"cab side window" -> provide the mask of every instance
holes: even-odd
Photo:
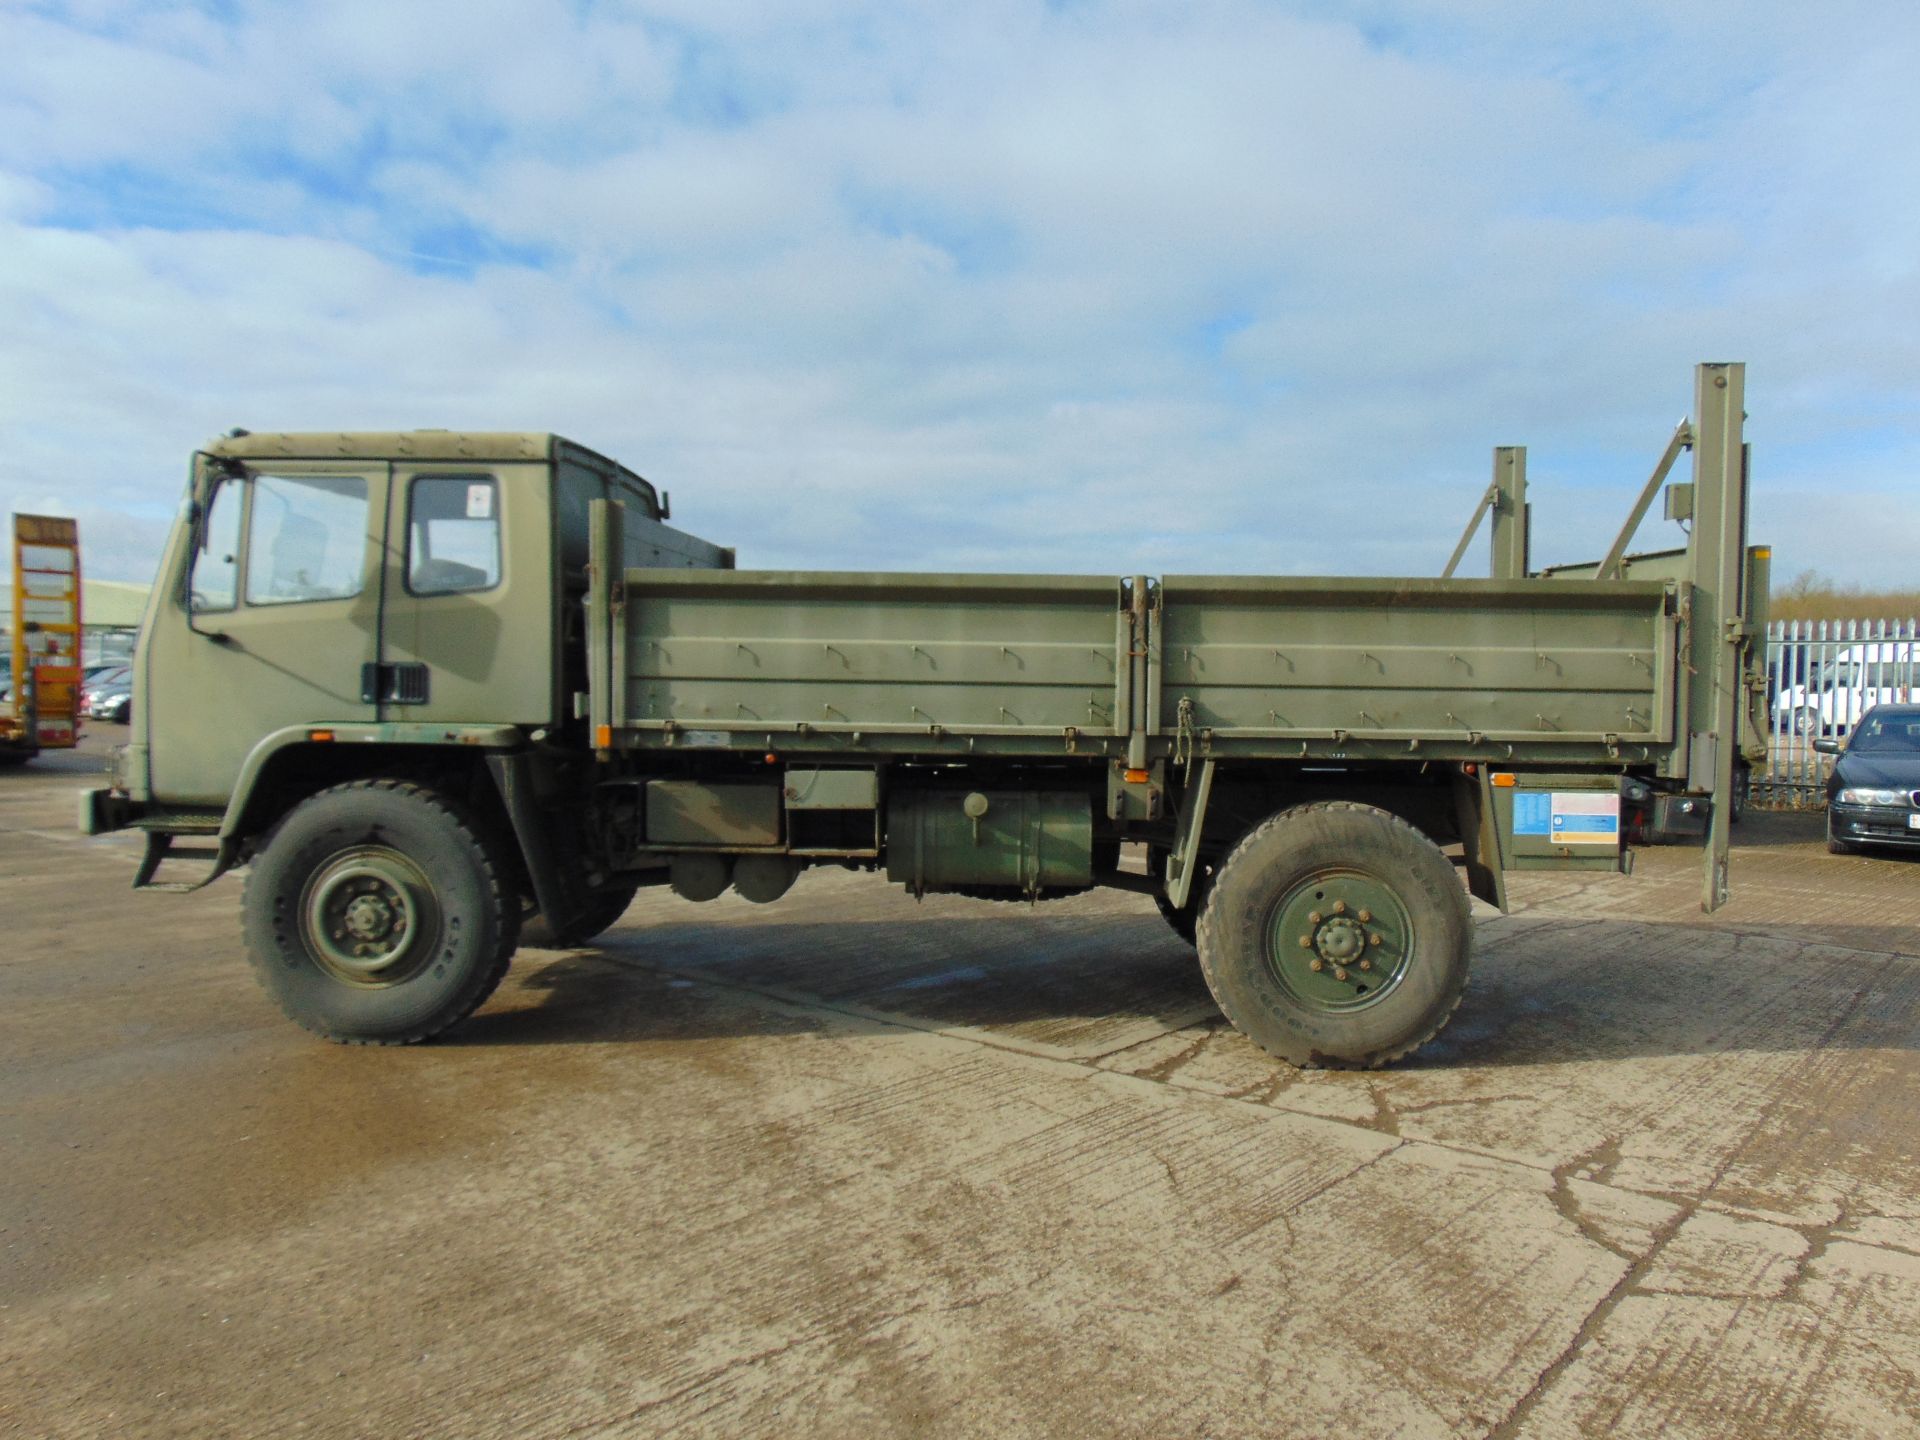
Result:
[[[407,588],[416,595],[464,593],[490,589],[501,579],[501,546],[498,481],[490,476],[438,476],[416,478],[411,485],[409,500]]]
[[[367,481],[358,476],[292,476],[258,475],[255,480],[248,539],[245,591],[247,603],[258,605],[347,598],[358,594],[363,587],[368,529]]]
[[[202,547],[194,557],[190,581],[190,606],[195,612],[232,610],[237,604],[241,514],[245,489],[239,481],[225,480],[215,489],[202,531]]]

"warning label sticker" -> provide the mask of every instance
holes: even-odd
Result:
[[[1535,837],[1561,844],[1617,845],[1619,840],[1619,797],[1617,793],[1575,792],[1521,792],[1514,795],[1514,835]]]

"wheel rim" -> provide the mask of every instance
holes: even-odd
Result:
[[[300,904],[301,925],[308,949],[321,968],[338,981],[363,988],[382,988],[403,982],[423,969],[438,942],[439,910],[432,886],[423,871],[407,856],[386,846],[370,845],[351,848],[330,858],[305,885]]]
[[[1392,887],[1375,876],[1351,869],[1323,869],[1296,882],[1272,909],[1267,927],[1267,961],[1271,973],[1290,998],[1304,1008],[1325,1012],[1349,1012],[1377,1004],[1396,988],[1408,970],[1416,938],[1409,912]]]

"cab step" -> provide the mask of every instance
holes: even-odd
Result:
[[[218,810],[200,811],[184,811],[148,810],[129,821],[129,827],[150,832],[163,831],[179,835],[217,835],[223,821],[223,812]]]
[[[238,857],[238,844],[231,840],[220,840],[217,845],[176,846],[175,842],[182,837],[180,833],[169,830],[146,829],[146,849],[134,877],[133,888],[161,893],[190,893],[206,886],[230,869]],[[207,873],[196,880],[177,880],[159,881],[154,878],[163,863],[170,860],[202,861],[210,863]],[[195,838],[212,831],[188,832]]]

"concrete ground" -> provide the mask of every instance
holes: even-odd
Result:
[[[1288,1071],[1221,1026],[1190,957],[1141,898],[1109,893],[1040,907],[908,898],[872,877],[819,872],[774,907],[644,897],[598,949],[523,952],[500,995],[451,1039],[406,1051],[332,1048],[285,1023],[252,983],[237,940],[238,880],[187,898],[129,894],[133,843],[72,834],[70,793],[94,758],[67,755],[0,775],[0,1431],[26,1435],[767,1435],[1880,1437],[1920,1433],[1920,861],[1826,856],[1814,817],[1762,816],[1743,826],[1730,908],[1700,917],[1695,851],[1642,850],[1634,878],[1525,880],[1514,916],[1480,915],[1475,978],[1453,1026],[1409,1064],[1375,1075]]]

